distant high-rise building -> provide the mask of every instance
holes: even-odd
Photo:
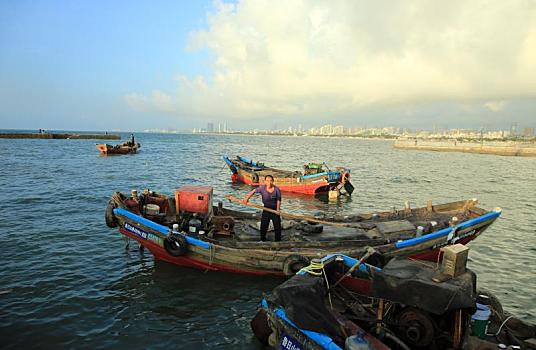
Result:
[[[333,128],[331,124],[327,124],[329,125],[325,125],[320,128],[320,134],[323,135],[332,135],[333,133]]]
[[[213,133],[214,131],[214,124],[212,123],[207,123],[207,132],[209,133]]]
[[[530,127],[525,127],[523,130],[523,136],[526,137],[533,137],[534,135],[534,128]]]
[[[336,126],[332,128],[332,133],[336,135],[340,135],[344,134],[344,127],[339,125],[340,126]]]
[[[510,132],[510,136],[516,136],[517,134],[517,123],[512,123],[511,126]]]

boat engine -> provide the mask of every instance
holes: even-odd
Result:
[[[213,216],[213,188],[210,186],[196,186],[188,185],[176,189],[175,194],[175,198],[176,212],[179,218],[181,229],[194,235],[198,234],[200,230],[207,230]]]
[[[381,272],[375,273],[372,280],[371,296],[380,300],[388,306],[384,312],[382,307],[378,307],[378,319],[383,321],[385,332],[394,334],[412,349],[427,348],[442,349],[451,347],[457,348],[463,336],[462,329],[466,329],[470,316],[474,312],[476,295],[476,276],[470,269],[453,277],[436,282],[438,271],[434,269],[434,265],[409,260],[395,258],[385,265]]]

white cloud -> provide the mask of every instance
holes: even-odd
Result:
[[[502,111],[505,107],[506,105],[506,101],[489,101],[484,104],[484,107],[493,112],[498,112]]]
[[[241,118],[268,116],[308,116],[348,114],[367,108],[401,104],[408,105],[438,101],[456,101],[479,100],[490,101],[484,106],[492,111],[500,111],[508,99],[520,97],[536,97],[536,1],[464,1],[434,2],[419,0],[398,2],[386,1],[279,1],[255,0],[234,4],[216,3],[214,12],[208,15],[208,30],[192,32],[189,49],[207,48],[214,53],[213,76],[190,79],[180,75],[177,79],[177,92],[156,91],[150,96],[131,94],[125,98],[132,108],[202,116],[227,116]]]

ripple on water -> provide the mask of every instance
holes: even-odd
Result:
[[[326,162],[330,167],[345,166],[352,168],[352,181],[356,188],[354,195],[336,202],[284,193],[284,209],[300,213],[320,212],[347,214],[401,208],[408,199],[414,208],[431,199],[436,203],[477,197],[484,208],[503,207],[502,217],[471,245],[470,267],[477,272],[479,285],[491,290],[501,298],[506,309],[529,321],[536,322],[535,279],[531,267],[536,265],[534,195],[536,166],[533,159],[508,157],[486,157],[481,155],[393,150],[388,141],[348,139],[139,134],[138,138],[144,146],[138,155],[123,157],[98,157],[93,140],[17,140],[21,147],[36,148],[34,153],[2,154],[5,166],[0,169],[0,183],[7,198],[0,221],[0,235],[2,239],[0,285],[0,334],[10,334],[8,348],[157,348],[172,347],[246,349],[260,348],[249,331],[249,322],[263,293],[270,290],[282,280],[195,271],[153,261],[149,253],[140,253],[134,245],[127,251],[119,234],[105,226],[102,214],[112,192],[148,188],[169,194],[183,184],[212,184],[216,201],[223,201],[226,195],[243,196],[250,188],[230,183],[230,173],[221,160],[223,154],[233,155],[241,154],[270,165],[299,170],[307,162]],[[7,143],[0,139],[0,153]]]

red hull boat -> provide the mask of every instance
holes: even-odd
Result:
[[[242,183],[254,186],[262,185],[265,175],[272,175],[274,178],[274,184],[279,187],[281,191],[291,192],[312,195],[331,191],[336,194],[345,193],[349,195],[353,192],[354,188],[350,182],[350,169],[339,167],[334,170],[330,170],[323,164],[317,164],[311,163],[304,166],[304,172],[294,171],[289,171],[268,167],[261,163],[252,161],[244,157],[238,156],[234,160],[224,155],[223,159],[229,167],[232,173],[231,179],[235,183]]]

